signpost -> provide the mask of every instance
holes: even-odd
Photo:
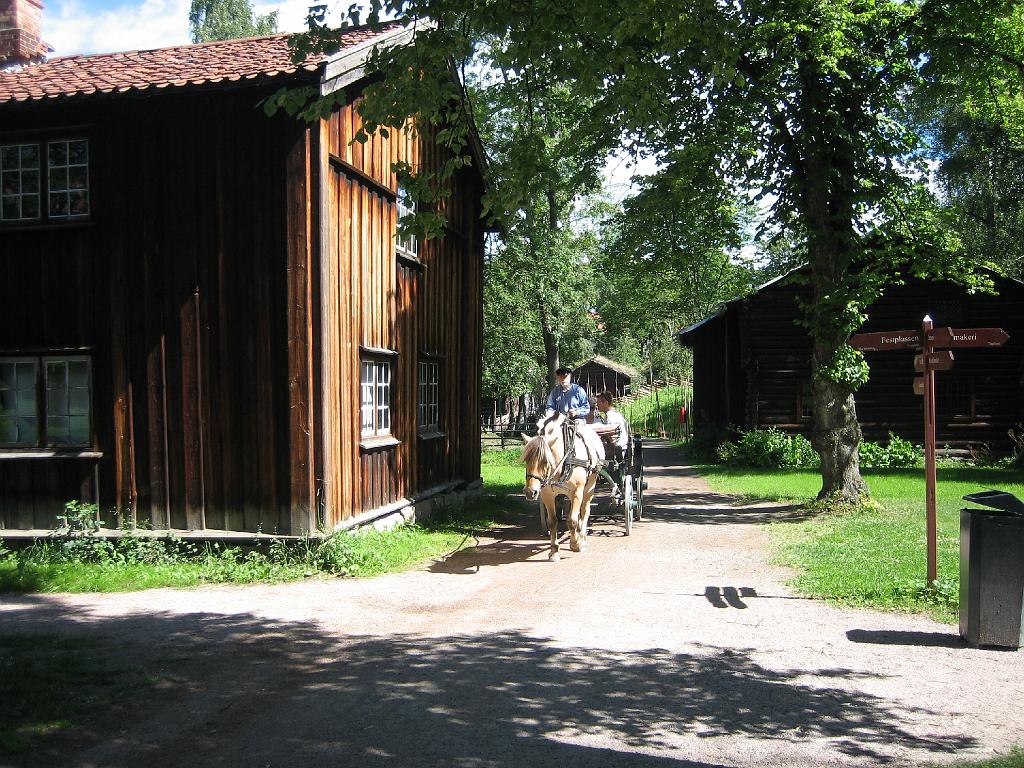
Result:
[[[947,351],[934,352],[928,355],[927,363],[930,370],[936,371],[943,370],[950,370],[953,366],[954,359],[953,352]],[[915,355],[914,362],[915,371],[919,373],[923,373],[925,366],[925,358],[924,354]]]
[[[947,327],[934,329],[928,336],[934,348],[979,347],[995,347],[1002,346],[1009,338],[1008,334],[1000,328],[952,329]]]
[[[948,327],[934,328],[932,319],[925,315],[920,331],[902,331],[856,334],[849,339],[850,346],[865,351],[886,351],[913,348],[921,350],[914,358],[915,371],[922,375],[915,376],[913,383],[914,394],[923,395],[924,403],[927,552],[927,580],[930,586],[937,577],[936,453],[935,406],[935,371],[951,370],[955,359],[949,348],[976,347],[999,347],[1010,338],[1002,328],[953,329]]]

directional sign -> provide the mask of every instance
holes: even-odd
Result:
[[[921,373],[913,378],[913,392],[924,397],[926,543],[927,547],[927,583],[933,585],[937,577],[937,536],[935,394],[935,372],[952,368],[954,358],[947,348],[962,347],[995,347],[1003,345],[1010,338],[1002,328],[953,329],[948,327],[934,328],[932,318],[926,315],[923,319],[920,331],[915,330],[856,334],[848,342],[852,347],[866,351],[878,351],[917,348],[922,351],[915,356],[915,370]]]
[[[1009,338],[1008,334],[1001,328],[976,328],[960,329],[944,327],[934,329],[929,334],[929,340],[933,346],[939,348],[962,347],[995,347],[1002,346]]]
[[[951,369],[953,366],[954,357],[952,351],[944,350],[931,353],[927,355],[929,369],[935,371],[943,371]],[[924,371],[925,354],[919,354],[914,356],[914,364],[915,370],[919,373]]]
[[[848,344],[853,347],[865,351],[879,351],[912,348],[920,347],[920,332],[916,330],[857,334],[850,337]]]

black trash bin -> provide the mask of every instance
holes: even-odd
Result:
[[[962,508],[960,522],[960,633],[971,645],[1019,648],[1024,642],[1022,635],[1022,612],[1024,608],[1024,503],[1014,495],[1000,491],[986,491],[963,496],[964,500],[989,507],[989,509]]]

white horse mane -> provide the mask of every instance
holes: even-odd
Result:
[[[539,434],[529,440],[524,447],[522,454],[522,461],[528,466],[534,465],[543,471],[552,469],[556,463],[549,444],[543,434]]]

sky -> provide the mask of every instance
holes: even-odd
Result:
[[[54,48],[52,56],[148,49],[189,43],[188,18],[190,0],[44,0],[43,21],[43,39]],[[253,6],[259,15],[278,10],[278,28],[282,31],[300,31],[305,28],[306,11],[313,0],[293,0],[277,3],[256,1]],[[336,0],[325,0],[336,16],[349,3]]]

